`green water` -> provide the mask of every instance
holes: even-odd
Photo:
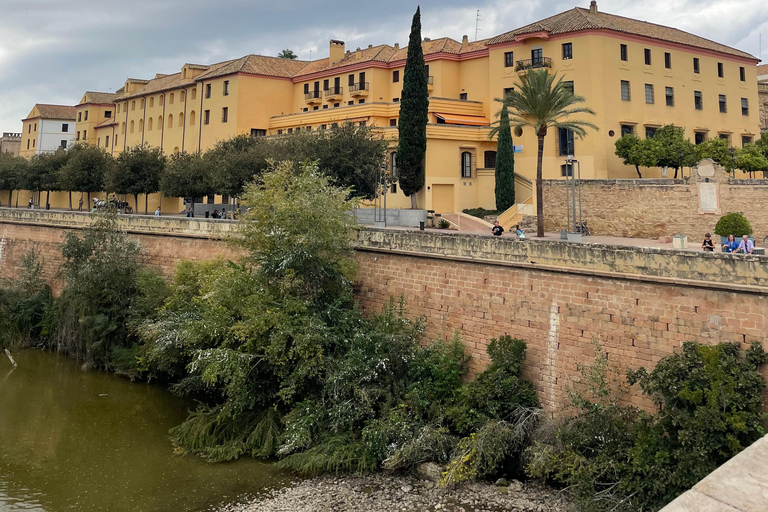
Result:
[[[174,456],[167,434],[169,428],[182,422],[189,405],[158,386],[130,382],[106,373],[82,371],[76,362],[59,355],[37,351],[26,351],[14,354],[19,367],[14,370],[3,353],[0,358],[0,511],[77,512],[174,512],[215,510],[222,505],[241,502],[267,489],[284,486],[289,479],[271,465],[252,460],[226,464],[209,464],[197,458]]]

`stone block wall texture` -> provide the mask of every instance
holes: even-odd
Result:
[[[768,180],[742,180],[727,178],[718,181],[720,213],[699,213],[699,184],[696,178],[680,180],[642,179],[626,180],[584,180],[581,185],[582,217],[586,220],[593,234],[643,238],[655,238],[680,234],[688,235],[690,240],[700,242],[706,232],[714,233],[714,228],[721,215],[733,211],[743,213],[750,222],[759,246],[768,233]],[[564,181],[548,180],[543,182],[545,214],[545,229],[549,232],[556,232],[566,227],[566,191]]]
[[[533,382],[544,406],[555,414],[567,405],[567,388],[579,379],[576,363],[591,363],[594,357],[593,340],[598,339],[615,369],[652,365],[679,348],[684,341],[753,343],[766,341],[768,288],[761,278],[750,281],[750,268],[756,275],[760,266],[726,255],[677,255],[677,250],[647,255],[642,249],[575,246],[556,242],[518,242],[479,237],[413,231],[372,229],[360,231],[357,238],[359,271],[355,294],[364,311],[378,311],[392,299],[405,298],[409,316],[424,316],[428,322],[428,341],[460,333],[474,374],[480,371],[490,362],[485,350],[491,338],[506,334],[526,340],[529,348],[524,372]],[[27,223],[4,220],[0,213],[0,277],[14,277],[19,271],[21,254],[32,248],[45,260],[45,276],[60,290],[57,274],[61,264],[58,248],[65,231],[80,228],[56,225],[58,218],[42,212]],[[218,257],[234,259],[241,254],[223,242],[220,235],[185,232],[183,224],[169,226],[183,232],[162,234],[163,220],[144,218],[145,226],[132,232],[146,248],[146,262],[169,275],[179,260],[209,260]],[[633,388],[624,400],[649,408],[650,404]],[[673,263],[655,268],[654,257],[665,257]],[[724,279],[731,275],[751,284],[733,284]],[[638,262],[634,273],[630,273],[632,260]]]

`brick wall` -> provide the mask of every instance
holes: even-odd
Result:
[[[713,233],[715,225],[722,214],[735,211],[743,213],[752,225],[758,245],[762,245],[762,239],[768,235],[768,210],[764,206],[768,201],[768,180],[744,180],[731,178],[717,167],[715,175],[710,178],[698,177],[696,168],[691,171],[691,176],[681,180],[660,179],[602,180],[584,180],[581,187],[582,217],[587,220],[593,234],[643,238],[655,238],[680,234],[688,235],[691,240],[701,241],[705,232]],[[566,227],[566,196],[565,183],[561,180],[545,180],[543,184],[545,212],[545,230],[555,232]],[[718,184],[719,213],[700,213],[699,185],[707,179]]]

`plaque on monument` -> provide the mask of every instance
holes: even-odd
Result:
[[[709,160],[704,160],[699,163],[697,169],[699,177],[713,177],[715,174],[715,169],[713,163]]]
[[[715,183],[699,183],[700,212],[705,213],[717,213],[719,209],[718,207],[717,184]]]

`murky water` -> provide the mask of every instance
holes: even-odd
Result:
[[[130,382],[106,373],[81,371],[77,363],[62,356],[38,351],[27,351],[14,354],[19,367],[14,370],[2,351],[0,361],[0,511],[77,512],[185,512],[214,510],[221,505],[240,502],[267,489],[285,485],[289,478],[269,464],[248,460],[225,464],[209,464],[197,458],[174,456],[167,434],[169,428],[182,422],[189,405],[173,396],[162,387]]]

